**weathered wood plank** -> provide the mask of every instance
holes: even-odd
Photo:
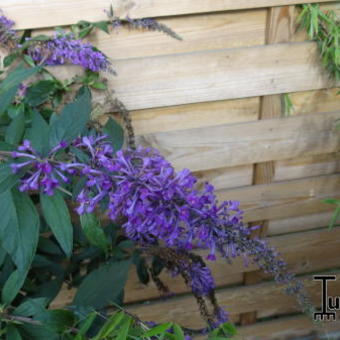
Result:
[[[302,157],[297,159],[289,160],[277,161],[275,169],[274,181],[281,181],[293,179],[304,178],[312,176],[326,175],[340,172],[340,153],[333,153],[331,154],[327,154],[317,155],[309,157]]]
[[[324,71],[319,59],[319,53],[314,43],[307,42],[305,43],[277,44],[245,48],[241,48],[151,57],[122,60],[114,61],[114,67],[118,73],[117,77],[108,75],[108,85],[115,90],[116,95],[130,110],[177,105],[218,100],[242,98],[325,88],[332,86],[332,82]],[[53,67],[52,71],[57,73],[59,77],[70,78],[73,74],[81,71],[76,67]],[[96,100],[103,101],[105,96],[99,95]]]
[[[16,21],[19,29],[46,27],[66,25],[72,24],[80,20],[97,21],[105,19],[104,9],[108,9],[112,2],[111,0],[50,0],[47,2],[44,0],[2,0],[1,6],[5,13]],[[155,17],[199,13],[244,9],[289,5],[307,2],[311,3],[318,2],[328,2],[337,0],[244,0],[240,1],[226,0],[216,0],[212,1],[200,0],[125,0],[115,0],[113,4],[116,14],[122,16],[130,15],[132,17]],[[35,19],[39,16],[39,20]]]
[[[216,190],[233,188],[252,185],[253,175],[253,165],[244,165],[246,166],[229,167],[197,172],[194,173],[200,181],[201,185],[206,182],[210,183],[214,186]]]
[[[292,113],[293,115],[308,114],[314,112],[326,112],[340,110],[340,104],[339,95],[336,93],[340,91],[340,88],[334,88],[330,89],[324,89],[316,91],[307,91],[295,93],[289,93],[293,106]]]
[[[105,53],[115,60],[160,55],[184,53],[207,50],[217,50],[221,49],[260,45],[264,44],[264,39],[266,14],[266,10],[255,10],[251,11],[232,12],[203,15],[197,15],[164,19],[160,20],[159,22],[166,25],[172,29],[184,39],[182,41],[172,40],[167,36],[162,33],[132,30],[125,28],[118,29],[116,35],[114,32],[109,35],[102,32],[91,36],[90,41]]]
[[[159,149],[164,156],[178,168],[188,167],[193,171],[200,171],[229,166],[236,166],[275,160],[287,159],[324,153],[330,153],[339,149],[340,143],[339,133],[335,130],[335,121],[340,118],[340,111],[328,113],[305,115],[280,119],[271,119],[260,121],[216,126],[179,131],[174,131],[144,135],[139,138],[139,143]]]
[[[340,255],[338,251],[340,244],[340,228],[336,228],[331,232],[326,229],[298,233],[272,237],[269,238],[270,244],[278,249],[287,263],[289,268],[293,271],[301,274],[336,267],[340,260]],[[248,267],[244,267],[242,259],[238,258],[230,265],[224,259],[218,258],[217,261],[208,263],[211,269],[218,287],[223,287],[242,283],[243,273],[253,271],[257,267],[251,263]],[[138,282],[134,268],[130,273],[128,282],[126,287],[125,302],[129,303],[146,300],[154,300],[161,296],[153,283],[146,286]],[[161,278],[169,287],[173,293],[180,294],[184,293],[188,291],[181,278],[172,278],[166,273],[162,273]],[[52,304],[53,308],[58,308],[67,304],[71,303],[75,292],[74,288],[70,290],[64,288]],[[204,256],[205,252],[198,252]],[[327,261],[323,260],[327,257]]]
[[[328,226],[331,220],[333,214],[333,210],[328,212],[305,215],[289,218],[280,219],[276,220],[272,220],[269,222],[268,235],[271,236],[290,233],[294,232],[298,232],[315,229]]]
[[[229,200],[231,199],[240,201],[242,207],[245,212],[245,221],[249,222],[292,217],[314,213],[319,213],[329,211],[333,209],[331,205],[323,203],[322,200],[329,197],[339,197],[340,189],[340,175],[335,175],[312,177],[305,179],[287,181],[265,185],[260,185],[234,189],[218,191],[218,197],[222,200]]]
[[[248,98],[235,100],[230,100],[202,103],[177,106],[142,110],[131,112],[131,116],[136,135],[140,135],[154,133],[158,132],[175,131],[197,128],[202,128],[217,125],[238,123],[243,122],[256,121],[259,113],[259,97]]]
[[[255,310],[265,315],[269,316],[266,311],[272,311],[276,314],[278,310],[283,314],[286,311],[299,311],[297,304],[293,297],[286,295],[282,290],[282,286],[271,282],[269,283],[264,283],[248,286],[218,290],[217,295],[218,300],[222,306],[226,306],[232,316],[238,314]],[[157,318],[160,322],[173,321],[178,322],[188,327],[198,327],[202,324],[196,303],[193,297],[179,297],[166,301],[161,301],[144,305],[129,306],[129,310],[138,315],[146,320],[153,320]],[[312,275],[307,275],[302,278],[307,289],[313,301],[316,305],[320,305],[320,283],[312,280]],[[340,286],[340,281],[336,281],[329,284],[329,295],[335,295],[339,292]],[[276,310],[273,311],[273,306],[277,306]]]
[[[325,323],[323,327],[320,329],[305,316],[301,315],[302,316],[284,317],[274,320],[261,322],[255,325],[247,326],[238,328],[238,333],[243,339],[252,340],[267,340],[290,339],[298,338],[313,333],[314,336],[321,335],[325,336],[327,332],[330,338],[338,339],[339,333],[338,331],[332,338],[332,333],[340,330],[340,326],[338,322]]]

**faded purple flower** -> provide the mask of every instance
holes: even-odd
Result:
[[[0,44],[5,44],[9,42],[11,40],[15,40],[16,38],[16,33],[13,27],[15,25],[14,21],[13,21],[9,19],[3,15],[1,15],[2,13],[0,10]]]
[[[38,63],[42,63],[45,65],[55,66],[56,65],[63,65],[68,63],[81,66],[86,69],[96,72],[103,71],[110,71],[111,67],[110,62],[106,56],[92,45],[75,38],[72,34],[61,33],[57,33],[54,38],[38,45],[32,45],[27,51],[34,61]]]

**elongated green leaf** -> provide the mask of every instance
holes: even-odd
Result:
[[[0,194],[10,189],[18,182],[19,178],[18,174],[13,174],[9,163],[3,163],[1,164],[0,165]]]
[[[336,208],[332,216],[329,226],[329,230],[331,230],[335,227],[338,220],[340,216],[340,203]]]
[[[126,316],[123,312],[118,312],[110,317],[109,320],[106,321],[104,325],[93,340],[100,340],[105,338],[112,334],[113,332],[118,326],[121,322]]]
[[[114,120],[110,117],[109,119],[105,125],[103,130],[105,134],[107,134],[110,138],[115,151],[117,151],[121,149],[123,145],[124,141],[124,131],[122,127]]]
[[[131,324],[131,320],[130,318],[126,318],[126,319],[121,326],[118,333],[116,337],[116,340],[126,340],[128,335],[129,329]]]
[[[52,92],[54,91],[55,87],[55,82],[52,80],[41,80],[28,88],[25,96],[25,100],[29,105],[34,106],[38,106],[45,102],[49,97]]]
[[[40,200],[42,208],[43,214],[54,235],[59,243],[61,247],[67,256],[71,256],[72,252],[73,244],[73,229],[69,212],[66,204],[61,194],[57,190],[53,196],[48,196],[44,194],[40,194]]]
[[[89,314],[86,319],[81,325],[77,334],[74,340],[83,340],[86,334],[91,327],[97,317],[97,313],[93,312]],[[95,340],[94,338],[93,340]]]
[[[51,148],[57,145],[59,142],[64,141],[69,142],[73,140],[78,136],[79,136],[86,126],[90,119],[91,107],[91,96],[90,92],[87,87],[83,87],[80,92],[75,101],[67,105],[59,116],[54,119],[50,129],[50,146]]]
[[[22,338],[18,329],[14,325],[10,324],[7,326],[6,333],[6,339],[9,340],[22,340]]]
[[[46,306],[48,302],[48,299],[43,297],[39,297],[41,298],[36,298],[28,299],[26,300],[17,307],[13,312],[14,315],[18,315],[27,317],[31,317],[44,312]]]
[[[124,261],[114,262],[103,265],[89,274],[83,281],[79,287],[73,302],[75,305],[92,307],[96,309],[105,307],[111,303],[115,303],[119,302],[122,293],[126,282],[129,269],[131,264],[131,260],[126,260]]]
[[[6,304],[4,305],[9,305],[14,299],[18,293],[24,283],[27,273],[21,273],[17,270],[13,272],[12,273],[6,282],[2,290],[1,295],[2,303]]]
[[[30,198],[25,194],[15,191],[11,192],[7,191],[0,195],[0,241],[1,245],[12,258],[17,267],[20,274],[24,275],[28,269],[33,259],[36,249],[38,241],[40,220],[36,210]]]
[[[17,92],[19,88],[19,85],[12,87],[7,90],[0,93],[0,116],[5,112],[8,107],[14,100]]]
[[[8,90],[19,85],[26,79],[30,77],[36,73],[40,70],[40,67],[30,68],[25,68],[21,63],[13,72],[9,73],[9,74],[0,85],[0,93],[3,93]]]
[[[37,151],[43,155],[43,156],[46,155],[49,150],[49,144],[48,146],[49,140],[49,127],[47,123],[40,114],[36,111],[33,112],[32,121],[32,126],[27,132],[26,138],[31,141],[32,147]]]
[[[108,241],[105,234],[103,229],[101,227],[98,220],[94,214],[85,214],[80,217],[82,227],[86,237],[90,243],[102,249],[106,252],[107,252],[108,246]]]
[[[23,112],[22,112],[15,117],[10,124],[7,129],[5,137],[5,141],[10,144],[17,145],[21,140],[23,136],[25,128],[25,116]]]
[[[171,323],[164,323],[166,324],[162,324],[155,327],[143,334],[143,338],[160,335],[164,334],[165,332],[171,328],[173,324]]]
[[[183,331],[179,325],[175,324],[173,326],[173,331],[176,338],[176,340],[185,340],[184,332]]]

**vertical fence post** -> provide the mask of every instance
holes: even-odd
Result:
[[[295,29],[294,20],[295,22],[295,6],[282,6],[269,8],[267,13],[266,36],[266,44],[285,43],[290,42]],[[282,112],[281,95],[269,95],[261,97],[260,104],[260,113],[259,120],[280,117]],[[253,174],[253,185],[268,184],[273,181],[275,173],[275,161],[270,161],[268,162],[254,164]],[[245,273],[243,281],[245,285],[255,284],[261,281],[260,271],[255,271],[253,272]],[[241,314],[240,321],[241,325],[247,325],[256,323],[257,317],[257,312],[254,311]],[[256,236],[265,237],[268,229],[268,225],[269,221],[258,221],[251,224],[252,225],[259,225],[262,227],[256,232]]]

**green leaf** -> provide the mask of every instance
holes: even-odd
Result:
[[[18,57],[18,53],[14,52],[15,53],[12,53],[6,56],[3,60],[3,66],[6,68],[10,66]]]
[[[83,339],[83,335],[84,337],[88,331],[97,317],[97,313],[96,312],[92,312],[87,316],[86,320],[82,323],[77,335],[76,336],[74,340],[81,340]],[[94,338],[93,340],[95,340]]]
[[[9,340],[22,340],[22,338],[18,329],[14,325],[10,324],[8,324],[6,330],[6,339]]]
[[[16,265],[20,273],[24,275],[28,269],[33,259],[37,247],[39,232],[40,221],[36,209],[28,195],[15,191],[11,192],[7,191],[0,195],[0,241],[1,245],[11,257],[13,261]]]
[[[115,314],[114,314],[106,321],[104,325],[93,340],[99,340],[103,339],[107,337],[115,331],[115,330],[126,316],[123,312],[119,312]]]
[[[23,136],[25,128],[25,116],[23,112],[21,113],[15,117],[10,124],[7,129],[5,137],[5,140],[7,143],[17,145],[21,140]]]
[[[108,88],[107,85],[107,84],[100,82],[95,82],[91,84],[91,87],[98,90],[106,90]]]
[[[331,230],[335,227],[338,220],[340,216],[340,203],[335,210],[332,216],[329,226],[329,230]]]
[[[171,328],[172,328],[173,324],[174,323],[166,323],[157,326],[148,331],[143,334],[143,338],[148,337],[160,335],[164,334],[165,332]]]
[[[51,126],[50,131],[49,143],[51,148],[55,147],[59,142],[63,141],[70,142],[80,135],[86,126],[90,119],[90,115],[92,110],[91,105],[91,95],[89,89],[86,87],[82,87],[75,101],[67,105],[63,110],[60,115],[54,119]]]
[[[104,232],[100,225],[99,221],[98,220],[94,214],[83,214],[85,215],[81,215],[80,219],[83,230],[86,237],[90,243],[91,244],[101,248],[105,252],[107,252],[108,248],[108,241]]]
[[[126,282],[129,269],[131,264],[131,260],[126,260],[124,261],[112,262],[102,266],[88,274],[79,287],[73,302],[75,305],[92,307],[96,309],[99,309],[109,305],[111,303],[116,303],[119,299],[123,291]]]
[[[41,80],[28,88],[26,93],[25,100],[29,105],[34,106],[38,106],[45,102],[49,97],[51,93],[55,90],[55,81],[53,80]]]
[[[104,133],[108,135],[110,138],[113,146],[116,152],[122,148],[124,141],[124,131],[123,129],[116,121],[111,118],[109,118],[103,129]]]
[[[20,85],[24,80],[30,77],[36,73],[40,70],[40,67],[31,68],[27,68],[23,67],[23,64],[20,64],[13,72],[9,73],[9,74],[0,85],[0,93],[3,93],[14,87],[16,87]]]
[[[17,183],[20,177],[16,174],[13,174],[9,163],[4,163],[0,164],[0,194],[1,194],[10,189]]]
[[[104,32],[109,34],[109,22],[105,21],[99,21],[101,22],[97,22],[93,23],[93,26],[99,29]]]
[[[176,340],[185,340],[184,332],[183,331],[179,325],[175,324],[173,326],[173,331],[176,338]]]
[[[134,263],[136,266],[137,274],[139,279],[141,283],[146,284],[144,285],[148,284],[150,279],[149,274],[146,263],[146,260],[138,255],[134,258]]]
[[[67,310],[45,310],[37,317],[35,318],[40,321],[41,321],[45,328],[51,331],[59,332],[60,333],[73,326],[75,320],[74,316],[72,312]]]
[[[131,323],[131,319],[127,317],[121,326],[117,335],[115,338],[117,340],[126,340],[128,335],[129,330]]]
[[[0,92],[0,116],[5,112],[8,107],[14,100],[17,92],[19,88],[19,85],[12,87],[7,90],[3,92]]]
[[[32,120],[32,126],[27,132],[26,138],[31,141],[32,147],[37,151],[43,156],[44,156],[48,153],[49,149],[48,140],[49,142],[49,130],[48,132],[49,127],[47,123],[40,114],[39,112],[35,111],[33,111]]]
[[[2,290],[1,295],[2,302],[6,305],[9,305],[15,298],[24,283],[27,273],[21,273],[17,270],[13,272],[12,272],[10,276],[6,282]]]
[[[14,315],[18,315],[28,317],[32,317],[45,311],[45,307],[47,306],[48,300],[48,299],[44,297],[39,297],[41,298],[36,298],[28,299],[26,300],[17,307],[13,312]]]
[[[67,256],[71,256],[72,252],[73,244],[73,228],[68,208],[62,196],[57,190],[53,196],[48,196],[44,194],[40,194],[40,200],[43,214],[46,220],[58,242],[63,250]]]

